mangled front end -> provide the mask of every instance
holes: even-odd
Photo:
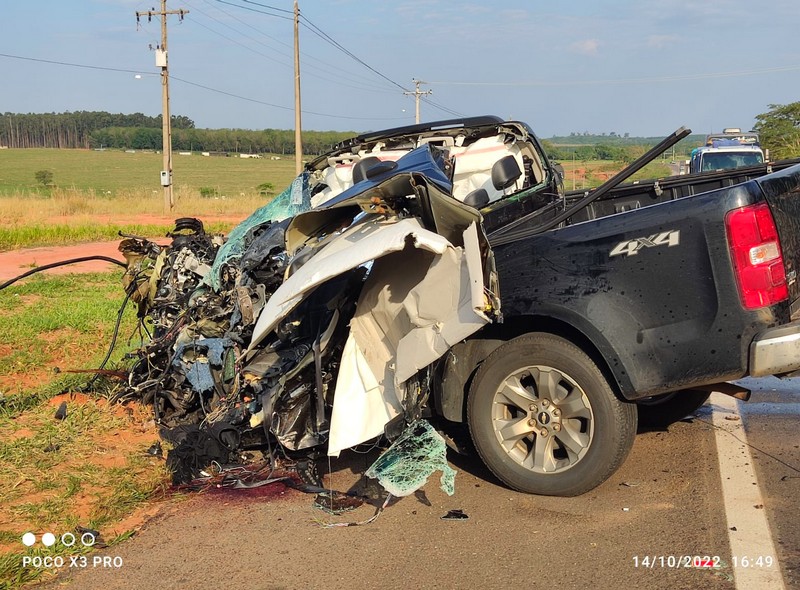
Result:
[[[251,343],[242,358],[244,373],[280,348],[281,336],[293,311],[324,291],[330,294],[331,325],[320,325],[306,363],[310,374],[301,385],[313,395],[318,440],[322,441],[324,424],[318,419],[323,406],[332,406],[329,427],[328,453],[332,455],[383,434],[388,425],[399,418],[408,423],[418,418],[428,396],[427,368],[457,342],[483,327],[497,311],[497,300],[490,288],[493,275],[491,259],[476,211],[455,201],[444,188],[433,182],[421,171],[434,164],[427,149],[405,157],[420,160],[409,172],[402,172],[404,162],[363,191],[345,194],[329,207],[297,215],[287,227],[287,248],[301,264],[289,264],[289,276],[268,301],[255,326]],[[263,416],[272,416],[271,430],[279,437],[284,418],[273,408],[288,392],[280,385],[262,397]],[[363,280],[355,305],[339,297],[340,289],[332,286],[351,283],[353,275]],[[332,345],[336,350],[336,377],[322,370],[310,370],[326,365],[326,352]],[[341,341],[329,336],[338,333],[333,323],[348,324]],[[292,441],[281,440],[282,444],[293,448]]]
[[[272,281],[256,276],[240,262],[254,258],[245,247],[236,264],[227,264],[217,291],[205,284],[190,296],[185,319],[174,319],[169,365],[161,364],[168,373],[175,362],[201,403],[198,412],[183,414],[204,425],[229,424],[238,429],[241,441],[271,449],[273,440],[289,455],[326,445],[330,456],[387,433],[393,439],[422,416],[430,394],[431,365],[451,347],[488,323],[500,312],[492,259],[477,211],[451,198],[449,183],[429,146],[414,151],[346,191],[324,206],[298,215],[283,223],[260,223],[260,234],[271,234],[271,247],[260,246],[264,261],[271,261]],[[229,312],[223,336],[189,329],[198,312],[191,302],[212,301],[217,309]],[[260,312],[247,304],[260,298]],[[212,381],[192,382],[200,374]],[[190,350],[189,363],[180,364]],[[278,249],[276,235],[284,235]],[[260,241],[251,239],[249,249]]]

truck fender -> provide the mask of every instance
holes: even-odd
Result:
[[[461,422],[465,420],[466,394],[472,377],[479,366],[494,350],[510,339],[531,332],[546,332],[561,336],[569,340],[586,352],[606,375],[612,386],[625,400],[632,391],[632,385],[620,360],[602,333],[578,315],[561,308],[554,308],[551,315],[505,317],[502,334],[494,333],[489,338],[480,336],[461,342],[452,347],[441,361],[440,388],[434,399],[437,413],[449,421]]]

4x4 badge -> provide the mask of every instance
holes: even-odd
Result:
[[[643,248],[647,248],[665,245],[670,247],[679,245],[680,237],[680,230],[674,230],[651,235],[648,237],[642,237],[621,242],[612,249],[609,255],[611,257],[619,255],[635,255]]]

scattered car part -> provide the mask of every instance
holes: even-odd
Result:
[[[442,490],[449,495],[454,494],[454,481],[456,473],[446,462],[446,445],[444,440],[426,421],[418,421],[409,425],[400,436],[366,471],[366,476],[376,479],[392,496],[401,497],[409,495],[420,489],[435,470],[443,471],[440,481]]]
[[[58,420],[62,420],[66,419],[67,415],[67,401],[62,401],[59,405],[53,417]]]

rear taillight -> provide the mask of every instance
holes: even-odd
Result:
[[[781,249],[776,227],[768,206],[765,202],[730,211],[725,219],[731,253],[742,304],[747,309],[754,309],[772,305],[789,297]]]

